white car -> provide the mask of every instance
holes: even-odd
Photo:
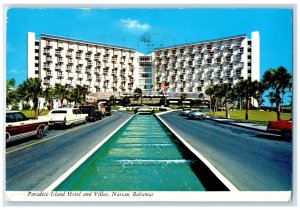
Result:
[[[195,110],[196,111],[191,111],[188,115],[188,119],[197,119],[204,120],[206,117],[206,115],[202,112]]]
[[[47,115],[41,116],[40,115],[39,119],[47,119],[49,122],[49,126],[68,126],[72,127],[77,124],[85,123],[87,122],[88,114],[82,114],[80,110],[77,108],[57,108],[59,109],[54,109],[50,111]]]

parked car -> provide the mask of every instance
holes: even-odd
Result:
[[[200,110],[195,110],[188,113],[188,119],[197,119],[204,120],[206,117],[204,113],[199,111]]]
[[[191,112],[191,108],[183,108],[181,112],[181,116],[189,116],[187,115]]]
[[[106,116],[110,116],[111,114],[111,107],[109,106],[105,106],[105,114]]]
[[[50,111],[47,115],[43,116],[40,116],[39,119],[49,120],[49,126],[68,126],[72,127],[77,124],[85,123],[87,122],[88,114],[82,114],[81,111],[77,108],[58,108]]]
[[[292,119],[288,120],[284,120],[274,121],[269,121],[268,123],[267,130],[268,132],[280,134],[284,139],[288,139],[287,140],[292,138]]]
[[[39,119],[40,120],[28,119],[22,112],[18,111],[7,111],[6,114],[6,141],[8,142],[12,141],[31,136],[35,136],[38,140],[39,139],[43,138],[45,130],[48,128],[48,121]]]
[[[85,105],[83,106],[79,106],[79,110],[84,114],[88,114],[88,120],[93,121],[101,120],[103,116],[102,115],[96,107],[92,105]]]

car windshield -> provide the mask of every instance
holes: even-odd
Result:
[[[66,114],[67,112],[67,110],[54,110],[50,113],[53,114]]]

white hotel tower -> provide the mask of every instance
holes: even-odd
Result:
[[[235,83],[242,79],[259,80],[260,68],[260,61],[259,32],[252,32],[251,40],[247,38],[245,34],[217,39],[162,48],[154,50],[153,81],[156,90],[163,88],[168,92],[205,93],[205,91],[210,84]]]
[[[35,40],[35,33],[28,33],[28,78],[32,77],[36,77],[41,79],[44,88],[49,86],[53,87],[57,84],[66,85],[70,90],[77,85],[88,87],[90,92],[105,92],[126,91],[133,91],[137,86],[138,72],[133,69],[138,65],[136,53],[134,49],[91,42],[60,37],[42,34],[40,40]]]
[[[204,92],[210,84],[233,83],[233,84],[242,79],[259,80],[260,68],[260,47],[259,32],[252,32],[250,40],[245,34],[217,39],[156,49],[149,55],[138,53],[135,49],[55,36],[42,34],[40,40],[36,40],[34,33],[28,32],[28,78],[32,77],[36,77],[42,80],[42,84],[44,88],[49,86],[53,87],[57,84],[62,84],[71,89],[78,85],[87,87],[91,93],[102,92],[133,92],[135,88],[139,87],[145,92],[154,91],[154,92],[163,90],[166,92],[199,94]]]

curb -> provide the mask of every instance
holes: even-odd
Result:
[[[226,124],[235,126],[248,129],[257,131],[266,133],[270,133],[266,130],[264,130],[257,128],[250,127],[237,124],[229,122],[225,122],[217,120],[213,118],[207,118],[205,119],[209,120],[222,124]]]

